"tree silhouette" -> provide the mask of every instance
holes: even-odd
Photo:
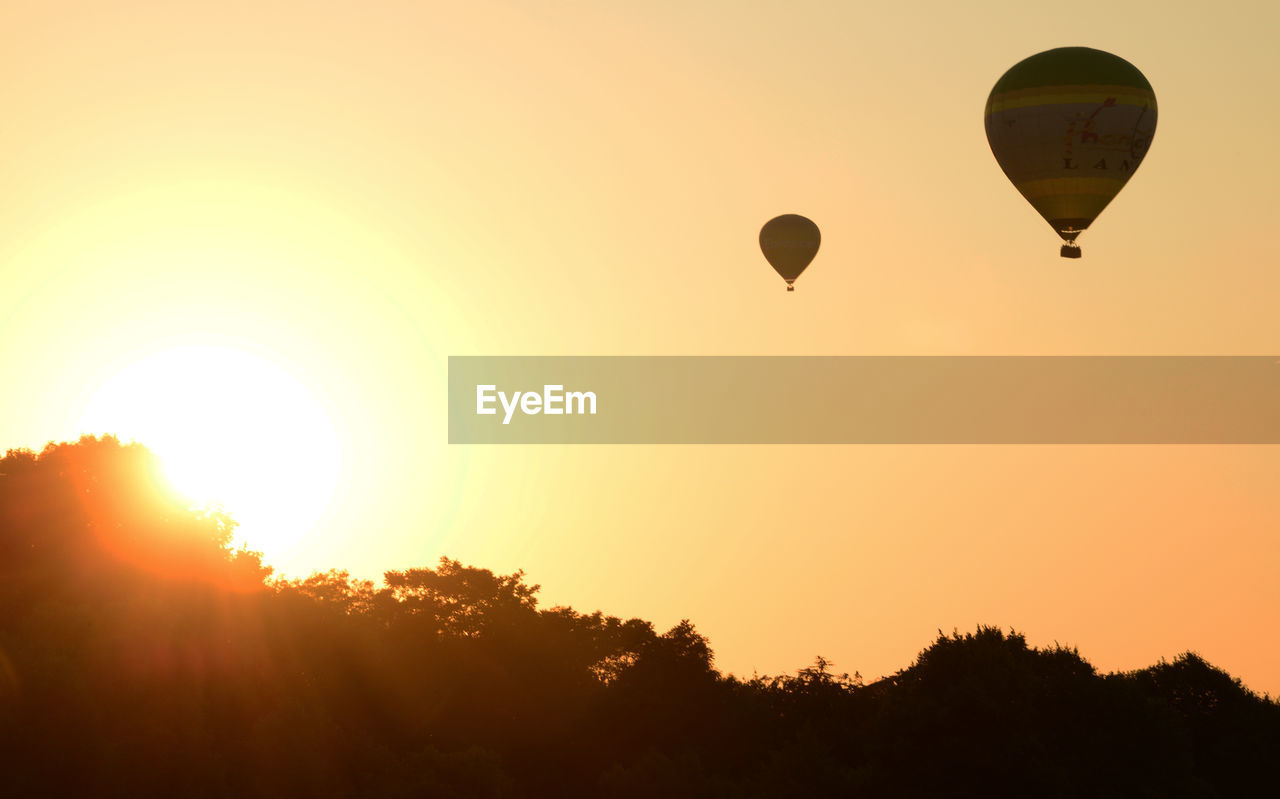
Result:
[[[274,579],[256,554],[229,546],[235,523],[223,513],[191,508],[165,484],[152,453],[109,437],[86,438],[40,451],[11,450],[0,462],[0,764],[11,795],[513,797],[569,796],[766,797],[810,795],[865,796],[1229,796],[1274,794],[1274,764],[1280,761],[1280,706],[1190,653],[1136,672],[1101,675],[1073,649],[1029,647],[1021,634],[992,627],[940,636],[906,669],[868,685],[821,657],[795,674],[741,679],[719,674],[710,644],[686,619],[660,635],[648,621],[541,607],[523,572],[501,575],[442,557],[437,566],[388,571],[379,585],[337,569],[298,579]]]

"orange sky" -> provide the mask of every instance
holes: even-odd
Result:
[[[340,565],[360,574],[432,563],[442,554],[503,572],[525,568],[546,603],[648,618],[664,628],[687,616],[713,641],[721,667],[738,673],[794,671],[819,653],[870,678],[904,666],[941,629],[1013,624],[1035,643],[1068,642],[1103,669],[1135,668],[1192,648],[1260,690],[1280,691],[1280,649],[1265,643],[1280,611],[1280,449],[1273,447],[449,447],[446,443],[446,356],[457,354],[1276,354],[1280,349],[1280,245],[1274,235],[1280,162],[1274,151],[1277,6],[1270,3],[1076,3],[1069,12],[1020,3],[890,5],[714,2],[475,2],[448,8],[420,2],[9,2],[0,17],[0,446],[33,446],[79,434],[86,405],[104,382],[135,361],[179,344],[233,347],[278,364],[317,397],[342,441],[342,480],[321,524],[270,559],[289,574]],[[1023,56],[1064,44],[1108,49],[1139,65],[1160,98],[1160,126],[1143,168],[1082,239],[1083,260],[1058,259],[1056,236],[1004,179],[985,142],[981,111],[992,83]],[[822,251],[790,295],[758,254],[756,234],[764,220],[787,211],[808,215],[823,228]]]

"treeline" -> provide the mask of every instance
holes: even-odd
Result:
[[[869,685],[820,659],[791,676],[738,679],[717,672],[709,643],[686,621],[662,633],[649,622],[539,606],[524,573],[500,575],[445,559],[435,567],[388,572],[381,586],[334,571],[299,580],[274,580],[255,554],[229,547],[235,523],[223,514],[191,511],[159,480],[156,459],[142,447],[89,437],[40,452],[10,451],[0,462],[0,775],[8,796],[482,797],[1103,796],[1241,796],[1274,794],[1280,751],[1280,707],[1191,653],[1130,674],[1100,674],[1072,648],[1030,648],[1021,635],[987,627],[937,638],[908,669]]]

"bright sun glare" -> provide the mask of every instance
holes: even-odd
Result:
[[[342,453],[334,425],[312,393],[284,369],[260,357],[231,348],[192,346],[167,349],[137,361],[108,378],[94,393],[81,418],[82,431],[115,434],[123,441],[136,440],[162,457],[169,480],[196,503],[219,502],[240,524],[240,540],[270,557],[295,545],[322,518],[338,484]]]

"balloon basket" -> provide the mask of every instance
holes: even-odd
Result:
[[[1067,243],[1062,245],[1060,252],[1061,257],[1068,258],[1073,258],[1077,259],[1081,257],[1082,253],[1081,248],[1077,245],[1073,243]]]
[[[794,292],[794,286],[788,283],[786,291],[790,292]]]

